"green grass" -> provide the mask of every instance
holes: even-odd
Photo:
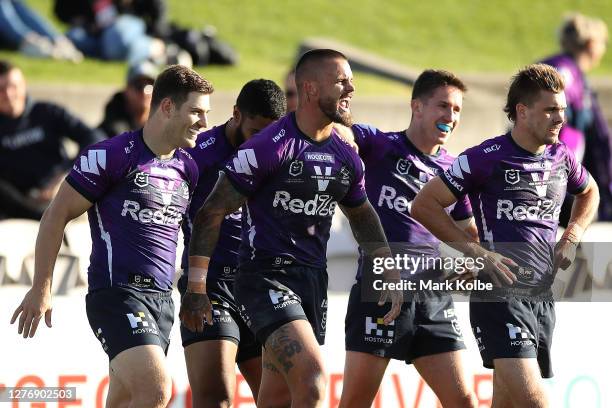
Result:
[[[556,29],[565,11],[575,10],[602,18],[612,27],[612,1],[549,0],[519,0],[465,1],[439,0],[433,3],[410,0],[287,0],[283,2],[276,0],[224,0],[210,1],[168,0],[171,20],[193,27],[212,24],[218,27],[220,37],[233,45],[240,53],[241,61],[238,67],[204,67],[199,70],[221,90],[234,90],[253,77],[265,77],[280,81],[295,57],[299,43],[306,37],[331,37],[417,68],[433,67],[444,68],[460,72],[498,72],[511,73],[519,67],[556,51]],[[0,53],[0,57],[10,56],[23,67],[31,81],[61,81],[121,84],[125,69],[123,64],[90,61],[77,65],[18,57],[11,53]],[[357,73],[358,92],[368,94],[405,93],[406,89],[394,83]],[[29,4],[52,19],[51,0],[27,0]],[[612,75],[612,52],[609,52],[594,75]]]

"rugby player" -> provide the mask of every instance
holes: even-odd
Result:
[[[106,406],[165,407],[171,396],[171,379],[164,362],[174,317],[174,307],[171,296],[175,267],[175,256],[179,229],[198,179],[198,170],[195,162],[183,148],[193,148],[200,130],[206,128],[212,85],[195,72],[183,66],[171,66],[160,74],[154,84],[150,116],[143,129],[125,133],[89,147],[82,152],[41,221],[35,254],[35,273],[32,287],[12,316],[11,324],[19,317],[18,331],[24,338],[34,336],[41,318],[51,327],[51,287],[53,268],[67,222],[88,211],[93,244],[88,276],[89,289],[86,299],[87,316],[91,327],[109,358],[109,387]]]
[[[234,278],[237,266],[241,231],[241,210],[226,216],[222,224],[219,241],[211,258],[206,284],[207,292],[213,306],[213,324],[200,333],[192,331],[181,324],[181,332],[189,380],[191,384],[193,407],[228,407],[232,405],[235,389],[235,364],[237,363],[251,389],[256,401],[261,377],[261,345],[243,322],[233,295]],[[188,150],[198,165],[199,181],[194,193],[189,211],[189,222],[184,223],[185,249],[182,260],[183,273],[178,283],[179,291],[184,295],[187,285],[188,250],[192,223],[196,213],[215,185],[220,170],[243,142],[285,114],[285,98],[280,87],[270,80],[258,79],[245,84],[238,96],[232,117],[223,125],[215,127],[199,135],[194,149]]]
[[[563,79],[554,68],[541,63],[525,67],[515,75],[509,88],[505,110],[514,125],[510,133],[490,139],[463,152],[443,174],[433,179],[422,189],[413,202],[412,215],[442,241],[454,243],[455,247],[474,258],[479,257],[486,261],[486,275],[479,278],[496,284],[497,288],[487,293],[473,293],[470,302],[470,319],[485,368],[494,368],[493,407],[545,407],[549,405],[541,379],[553,376],[550,351],[555,319],[554,304],[550,288],[558,268],[566,269],[574,259],[576,247],[597,210],[599,198],[597,186],[566,145],[559,141],[559,133],[564,122],[566,104]],[[443,209],[467,194],[470,198],[482,244],[466,243],[462,232]],[[566,191],[575,195],[570,222],[559,242],[555,242],[560,210]]]
[[[473,407],[475,400],[469,388],[464,373],[461,352],[465,347],[451,296],[445,296],[433,302],[422,291],[403,304],[401,313],[389,327],[377,323],[389,308],[365,301],[367,280],[362,281],[362,272],[370,263],[361,252],[356,280],[351,291],[345,322],[346,361],[340,407],[370,407],[374,399],[391,358],[412,363],[445,407]],[[437,246],[438,240],[410,215],[411,202],[424,184],[430,179],[443,172],[454,160],[442,147],[459,124],[462,107],[463,94],[467,89],[463,82],[451,72],[437,70],[425,70],[414,83],[411,102],[412,118],[407,130],[386,133],[368,125],[354,125],[352,129],[359,153],[366,166],[365,184],[367,193],[377,213],[394,254],[423,255],[433,260],[440,256]],[[451,216],[476,240],[477,231],[471,215],[471,207],[466,197],[449,209]],[[402,278],[410,280],[442,278],[440,274],[419,266],[418,270],[402,270]]]
[[[291,407],[319,407],[323,401],[326,385],[323,360],[318,344],[323,344],[326,324],[327,294],[326,249],[333,214],[338,204],[349,219],[356,239],[370,255],[391,256],[377,215],[366,198],[363,165],[357,153],[333,131],[333,122],[351,125],[350,103],[354,90],[351,69],[345,56],[335,50],[321,49],[306,52],[297,63],[298,109],[245,142],[228,163],[215,188],[196,216],[190,247],[188,289],[181,306],[181,321],[192,330],[201,331],[204,317],[211,322],[211,310],[204,283],[223,217],[245,203],[239,265],[235,283],[235,296],[245,320],[264,347],[264,368],[257,406],[285,406],[286,402],[278,402],[272,390],[279,384],[287,384],[291,396]],[[383,317],[387,324],[399,314],[402,300],[402,291],[387,291],[379,301],[391,298],[393,308]],[[391,270],[384,277],[399,283],[399,271]]]

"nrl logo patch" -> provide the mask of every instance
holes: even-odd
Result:
[[[519,182],[520,180],[520,174],[519,170],[515,169],[511,169],[509,170],[505,170],[505,181],[509,184],[515,184]]]
[[[411,164],[408,159],[403,158],[399,158],[397,162],[396,167],[397,172],[401,175],[405,175],[409,173],[408,172],[411,166]]]
[[[297,160],[295,160],[290,163],[289,171],[289,175],[293,176],[294,177],[301,175],[303,170],[303,161]]]
[[[149,174],[148,174],[144,172],[138,172],[135,176],[134,181],[135,185],[141,188],[143,188],[149,185]]]

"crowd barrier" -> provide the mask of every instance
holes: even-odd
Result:
[[[107,390],[108,360],[87,322],[83,288],[71,291],[69,295],[54,297],[53,328],[47,328],[42,322],[34,339],[24,339],[18,336],[16,327],[7,325],[11,314],[27,290],[25,286],[8,285],[0,288],[0,320],[4,326],[0,340],[2,359],[0,366],[0,387],[46,386],[51,387],[76,387],[77,401],[41,404],[13,403],[11,407],[102,407]],[[608,323],[612,312],[612,303],[558,302],[557,307],[557,325],[552,349],[555,377],[544,382],[551,397],[551,407],[576,408],[602,408],[612,406],[612,390],[609,369],[612,364],[609,341],[612,336],[612,326]],[[392,362],[383,381],[374,408],[436,408],[437,401],[431,390],[422,381],[413,367],[400,362]],[[344,317],[347,301],[347,293],[335,293],[330,296],[327,320],[327,339],[323,352],[329,379],[325,407],[333,408],[337,406],[342,387],[344,356]],[[466,363],[470,385],[475,391],[480,407],[489,407],[491,398],[492,371],[482,368],[474,337],[469,327],[468,306],[465,302],[457,302],[457,318],[467,346]],[[190,407],[189,390],[177,319],[171,333],[171,344],[168,355],[168,363],[173,379],[173,399],[171,407]],[[255,407],[246,383],[239,374],[234,408]],[[377,335],[367,332],[364,323],[364,335]],[[175,290],[175,301],[178,306],[178,295]]]

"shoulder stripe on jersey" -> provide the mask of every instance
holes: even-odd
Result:
[[[87,158],[83,154],[80,158],[81,171],[85,173],[91,173],[99,176],[99,167],[106,170],[106,151],[104,150],[93,149],[88,151]]]
[[[449,172],[454,176],[458,178],[463,179],[463,172],[470,174],[471,172],[468,161],[467,157],[464,155],[460,155],[453,163]]]
[[[243,173],[248,175],[252,175],[251,166],[258,169],[258,164],[256,158],[255,153],[253,149],[244,149],[237,152],[237,157],[233,159],[234,168],[235,172],[239,173]]]

